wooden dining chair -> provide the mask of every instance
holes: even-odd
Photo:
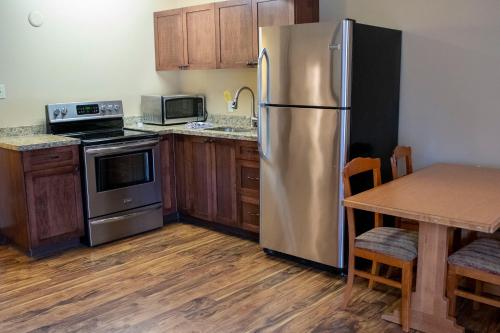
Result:
[[[390,159],[393,181],[399,178],[413,173],[412,148],[409,146],[398,146],[394,150]],[[461,238],[461,230],[459,229],[450,228],[449,241],[448,247],[450,255],[453,251],[457,251],[460,246]],[[395,227],[418,231],[419,227],[419,221],[396,217],[395,220]],[[404,168],[399,164],[404,160]],[[388,270],[388,276],[392,273],[391,269]],[[403,173],[400,173],[401,169],[403,169]]]
[[[500,308],[500,303],[497,299],[489,298],[483,295],[481,289],[483,283],[488,283],[500,286],[500,240],[493,238],[480,238],[467,245],[453,254],[448,259],[448,271],[447,296],[449,300],[449,314],[455,317],[456,311],[456,302],[457,296],[471,300],[475,302],[489,305]],[[475,280],[476,283],[474,292],[462,290],[459,286],[461,278],[469,278]]]
[[[402,293],[401,310],[401,323],[404,331],[408,333],[410,325],[410,301],[413,277],[413,267],[416,263],[418,244],[418,235],[415,231],[382,226],[382,215],[375,212],[375,228],[374,228],[356,237],[354,209],[346,208],[347,214],[349,247],[348,276],[343,307],[347,307],[350,301],[355,275],[380,283],[401,289]],[[372,171],[374,187],[381,185],[380,159],[362,158],[356,158],[346,165],[343,172],[344,188],[344,194],[346,198],[352,196],[350,178],[355,175]],[[401,282],[386,278],[373,273],[373,266],[371,273],[355,269],[355,257],[367,259],[375,263],[379,263],[399,268],[403,271]]]
[[[412,151],[411,147],[407,146],[398,146],[394,150],[393,154],[390,159],[391,165],[392,175],[393,181],[399,178],[413,173]],[[403,219],[398,217],[395,220],[395,227],[418,231],[419,222],[407,219]],[[405,163],[403,168],[400,167],[403,160]],[[404,173],[400,173],[400,169],[404,169]]]

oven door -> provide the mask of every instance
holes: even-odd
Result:
[[[85,164],[87,205],[88,217],[93,218],[149,205],[161,202],[161,187],[159,157],[159,139],[135,141],[87,147],[85,149]]]

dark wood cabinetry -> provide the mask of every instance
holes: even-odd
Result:
[[[184,59],[184,51],[183,18],[181,9],[165,11],[154,13],[154,22],[156,61],[156,70],[168,70],[181,69],[185,62]]]
[[[237,151],[237,181],[238,207],[239,219],[241,227],[245,230],[256,233],[259,233],[260,208],[259,204],[260,194],[260,177],[259,156],[257,143],[253,142],[248,142],[240,141],[236,143]]]
[[[219,2],[215,4],[215,18],[216,40],[217,62],[217,68],[229,68],[246,67],[254,65],[255,57],[252,42],[254,35],[254,31],[252,23],[252,0],[233,0],[231,1]]]
[[[195,69],[231,68],[252,67],[257,65],[258,49],[258,27],[284,25],[319,22],[319,0],[231,0],[227,1],[158,12],[154,14],[156,59],[156,70]]]
[[[83,235],[83,216],[78,146],[70,146],[24,152],[20,152],[0,149],[0,181],[2,185],[0,192],[0,230],[2,234],[11,240],[31,255],[39,255],[58,247],[79,242],[79,237]]]
[[[180,135],[175,137],[177,193],[178,204],[179,210],[182,214],[209,222],[214,222],[258,233],[258,223],[259,171],[258,154],[255,142],[245,142],[234,140]]]
[[[166,135],[161,138],[160,148],[162,192],[163,202],[163,215],[167,216],[176,212],[177,210],[176,189],[175,176],[174,139],[173,135]]]
[[[208,4],[158,12],[154,13],[156,70],[193,69],[210,69],[216,67],[215,39],[214,10],[214,4]]]
[[[212,145],[214,196],[214,221],[234,226],[238,225],[237,203],[236,180],[236,150],[234,140],[212,139]]]
[[[213,205],[214,197],[214,188],[212,157],[212,148],[209,138],[201,137],[191,137],[185,140],[189,142],[191,155],[187,157],[188,168],[187,173],[188,196],[190,204],[189,212],[191,216],[201,219],[211,221],[214,215]]]
[[[253,42],[253,52],[257,57],[259,52],[258,37],[258,28],[261,27],[300,24],[318,22],[319,20],[319,0],[252,0],[253,28],[254,33]]]
[[[214,10],[214,4],[203,5],[188,7],[183,9],[183,22],[184,44],[184,69],[211,69],[216,68],[215,37]]]

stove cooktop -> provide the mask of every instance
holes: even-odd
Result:
[[[155,138],[159,136],[158,134],[150,132],[131,130],[126,129],[124,130],[116,130],[104,131],[88,132],[68,133],[63,135],[74,138],[77,138],[81,140],[82,144],[87,146],[90,145],[103,144],[119,142],[152,138]]]

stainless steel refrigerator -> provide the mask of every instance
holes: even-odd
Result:
[[[345,268],[345,241],[346,226],[344,219],[342,176],[342,169],[348,159],[359,156],[383,157],[383,177],[387,179],[390,170],[388,162],[392,149],[397,145],[399,104],[399,87],[401,52],[401,31],[359,24],[352,20],[347,19],[337,23],[332,22],[261,28],[259,34],[260,51],[258,73],[260,177],[260,243],[262,248],[338,268]]]

